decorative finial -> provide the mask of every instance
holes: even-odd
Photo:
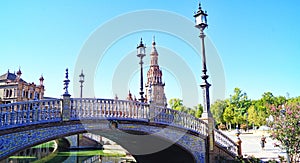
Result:
[[[65,91],[64,95],[69,95],[68,91],[68,87],[70,80],[68,78],[68,67],[66,70],[65,77],[66,78],[64,81],[65,88],[64,86]]]
[[[199,6],[198,9],[201,10],[201,2],[199,2]]]
[[[142,44],[142,38],[141,36],[140,44]]]
[[[155,36],[154,34],[153,39],[152,45],[155,46],[156,45],[155,40]]]
[[[44,77],[43,79],[43,75],[42,73],[40,79],[39,77],[40,85],[43,85]]]

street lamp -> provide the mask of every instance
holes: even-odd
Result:
[[[83,70],[82,70],[80,75],[79,76],[79,81],[81,85],[80,86],[80,98],[82,98],[82,94],[83,88],[84,79],[85,75],[83,74]]]
[[[79,76],[80,88],[80,92],[81,104],[82,102],[83,87],[84,79],[85,75],[83,74],[83,70],[82,70],[80,75]],[[77,134],[77,146],[79,149],[80,134]],[[82,107],[82,104],[81,105]],[[79,111],[78,112],[79,114]]]
[[[202,77],[203,82],[200,86],[203,90],[203,97],[204,103],[203,101],[204,107],[204,109],[202,115],[202,119],[207,120],[208,125],[209,137],[208,136],[209,142],[209,150],[212,151],[213,151],[214,145],[214,121],[210,111],[210,107],[209,88],[212,85],[210,85],[207,80],[209,76],[206,74],[207,72],[206,62],[205,49],[204,39],[205,37],[204,31],[207,26],[207,13],[202,10],[200,2],[199,4],[198,11],[194,14],[195,20],[196,25],[194,26],[199,29],[200,29],[200,34],[202,49],[202,74],[201,79]]]
[[[143,57],[147,56],[146,55],[145,52],[145,48],[146,48],[143,43],[142,41],[142,37],[140,43],[137,47],[137,57],[141,58],[140,59],[140,63],[139,61],[141,72],[140,73],[140,96],[141,96],[139,100],[143,103],[144,103],[145,98],[143,96],[144,92],[143,91]]]
[[[199,7],[197,13],[194,14],[196,24],[195,27],[199,29],[200,29],[200,35],[202,46],[202,67],[203,65],[202,73],[203,73],[201,77],[203,81],[204,82],[200,85],[203,90],[204,109],[202,116],[202,118],[206,118],[211,117],[210,112],[210,107],[209,88],[212,85],[210,85],[207,80],[209,76],[205,73],[207,73],[206,60],[205,50],[204,37],[205,39],[204,29],[208,26],[207,23],[207,14],[201,9],[201,5],[199,2]]]

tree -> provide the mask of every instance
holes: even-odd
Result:
[[[196,118],[200,118],[202,116],[203,110],[203,106],[200,104],[196,105],[198,106],[194,106],[194,108],[196,111],[195,116]]]
[[[183,107],[182,100],[178,98],[173,98],[169,100],[169,104],[171,108],[171,109],[180,111],[182,108]]]
[[[228,107],[232,108],[234,117],[233,118],[232,122],[236,124],[240,124],[245,123],[245,114],[247,111],[247,110],[251,104],[251,100],[249,100],[247,95],[244,91],[244,93],[242,93],[241,89],[237,88],[234,89],[234,94],[232,95],[230,95],[229,103],[227,107]]]
[[[282,107],[282,106],[275,107],[275,106],[270,107],[270,112],[273,118],[273,121],[269,122],[272,128],[271,133],[271,137],[281,142],[281,143],[286,150],[291,162],[298,162],[300,159],[300,129],[299,124],[300,110],[300,105],[293,103]]]
[[[223,113],[225,109],[227,106],[227,105],[226,101],[222,100],[218,100],[216,101],[212,104],[210,108],[211,110],[211,112],[217,124],[221,124],[225,122],[223,118]]]
[[[247,112],[248,114],[247,120],[248,122],[249,123],[253,125],[253,129],[254,129],[254,125],[259,125],[257,124],[258,118],[257,120],[258,116],[258,115],[254,105],[251,105],[248,110]]]
[[[276,99],[271,92],[267,92],[263,93],[263,94],[261,99],[263,103],[263,104],[267,105],[271,105],[275,104]]]
[[[287,100],[286,97],[282,96],[277,96],[279,97],[275,97],[276,102],[275,100],[275,106],[277,107],[282,105],[286,103]]]
[[[229,125],[231,130],[231,123],[233,123],[234,115],[234,113],[233,108],[229,107],[226,107],[224,113],[223,114],[223,118],[226,123],[226,127],[228,128],[228,123]]]
[[[195,105],[194,108],[190,108],[183,105],[182,100],[178,98],[173,98],[169,100],[169,104],[171,108],[171,109],[186,113],[194,116],[197,118],[200,118],[202,114],[203,110],[203,106],[200,104],[199,103],[196,107]]]

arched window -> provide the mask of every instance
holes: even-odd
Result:
[[[9,97],[12,97],[12,89],[10,89],[9,92]]]

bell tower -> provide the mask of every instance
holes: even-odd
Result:
[[[155,105],[160,106],[166,107],[167,105],[167,100],[165,95],[164,90],[165,83],[162,82],[162,72],[159,67],[158,62],[158,53],[156,49],[156,43],[154,38],[153,37],[152,47],[150,57],[150,67],[147,73],[147,81],[145,86],[146,88],[146,96],[147,102],[152,103]]]

